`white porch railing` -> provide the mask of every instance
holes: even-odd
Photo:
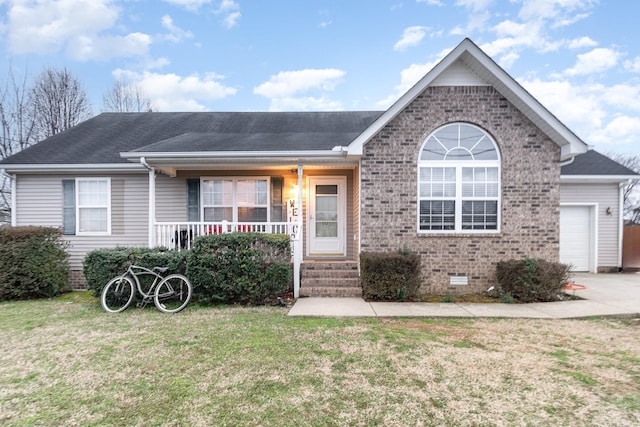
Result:
[[[287,234],[293,237],[295,235],[294,231],[298,224],[286,222],[233,222],[223,221],[221,222],[156,222],[154,228],[154,246],[164,247],[177,250],[190,249],[195,238],[199,236],[217,234],[222,234],[234,232],[247,232],[281,234]]]

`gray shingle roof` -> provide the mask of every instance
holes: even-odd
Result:
[[[336,146],[348,144],[383,113],[378,111],[342,112],[199,112],[103,113],[68,130],[45,140],[4,160],[0,164],[84,164],[127,163],[118,153],[136,151],[144,152],[159,151],[173,152],[216,151],[271,151],[330,150]]]
[[[638,176],[635,172],[620,164],[606,156],[601,154],[594,150],[590,150],[583,154],[576,156],[572,162],[561,167],[561,175],[612,176],[627,176],[625,175]]]

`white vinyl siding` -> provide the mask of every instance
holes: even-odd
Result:
[[[148,174],[111,175],[110,179],[111,183],[111,235],[99,236],[80,236],[64,235],[64,239],[69,242],[70,266],[72,270],[81,270],[83,257],[90,251],[95,249],[120,246],[146,246],[148,242]],[[25,175],[19,174],[16,181],[16,190],[17,226],[31,225],[53,227],[63,227],[63,200],[62,179],[76,180],[77,175]]]
[[[619,225],[618,221],[619,215],[619,189],[617,183],[609,184],[566,184],[562,183],[560,187],[560,202],[564,205],[591,205],[596,207],[597,211],[597,267],[618,267],[619,238]],[[607,208],[611,208],[612,214],[607,216],[606,212]]]
[[[159,222],[185,222],[188,220],[187,215],[187,184],[185,179],[174,178],[164,175],[158,175],[156,178],[156,220]]]

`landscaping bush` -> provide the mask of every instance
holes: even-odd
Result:
[[[130,263],[151,269],[155,267],[169,267],[165,275],[176,273],[184,274],[186,267],[187,251],[178,251],[161,248],[119,247],[107,249],[100,249],[89,252],[83,260],[83,271],[89,289],[93,290],[95,296],[99,296],[107,282],[113,278],[124,273],[127,269]]]
[[[219,303],[262,304],[272,301],[278,296],[290,291],[292,286],[290,241],[288,235],[245,233],[231,233],[217,235],[203,236],[195,241],[187,262],[187,274],[194,287],[194,296],[199,302],[212,304]]]
[[[30,299],[35,298],[51,297],[69,289],[69,267],[67,261],[66,244],[61,238],[61,230],[56,228],[42,227],[14,227],[2,226],[0,230],[0,300]]]
[[[555,262],[551,262],[541,259],[528,259],[503,261],[498,263],[496,271],[496,276],[499,286],[501,297],[511,297],[518,302],[528,303],[533,302],[546,302],[558,300],[558,296],[564,292],[564,288],[569,278],[570,266]]]
[[[368,300],[389,301],[402,301],[416,299],[420,286],[420,256],[406,251],[400,251],[396,253],[383,253],[377,252],[361,253],[360,258],[363,297]]]

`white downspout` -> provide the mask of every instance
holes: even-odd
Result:
[[[618,255],[617,253],[618,272],[622,271],[622,258],[623,246],[624,224],[624,219],[623,215],[624,205],[624,186],[630,181],[619,183],[619,195],[618,218]]]
[[[11,199],[10,203],[11,215],[11,226],[13,227],[17,226],[17,181],[16,176],[11,174],[7,173],[5,169],[1,169],[0,173],[5,176],[10,180],[11,186]]]
[[[149,216],[148,225],[148,246],[152,249],[155,245],[155,224],[156,220],[155,203],[156,194],[155,183],[155,169],[149,165],[146,161],[144,156],[140,158],[140,162],[144,167],[148,169],[149,173],[149,205],[148,218]]]

